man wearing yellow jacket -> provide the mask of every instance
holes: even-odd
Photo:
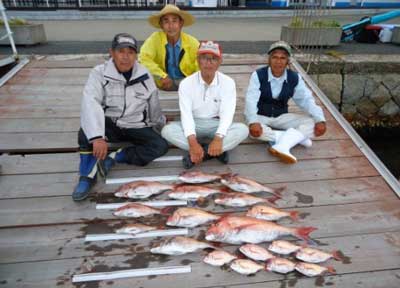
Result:
[[[157,86],[161,89],[166,90],[177,90],[181,80],[199,70],[197,62],[197,52],[199,45],[199,41],[192,36],[182,32],[182,27],[192,25],[196,19],[189,13],[181,10],[176,6],[168,3],[158,14],[150,16],[148,20],[151,25],[157,28],[161,28],[163,31],[154,32],[143,44],[140,51],[139,61],[150,71],[156,81]]]

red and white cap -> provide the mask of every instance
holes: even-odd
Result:
[[[202,41],[200,44],[198,51],[198,55],[203,54],[212,54],[220,58],[222,57],[222,50],[219,44],[213,41]]]

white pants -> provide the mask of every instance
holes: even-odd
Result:
[[[174,121],[169,123],[162,129],[161,134],[165,139],[174,145],[184,150],[189,151],[189,146],[188,141],[184,134],[183,128],[180,121]],[[245,124],[241,123],[232,123],[223,139],[223,143],[222,150],[227,151],[231,150],[240,144],[244,140],[248,137],[248,128]],[[218,128],[219,123],[219,119],[194,119],[195,124],[196,136],[199,142],[203,144],[208,143],[213,139]]]
[[[315,121],[310,116],[302,114],[290,113],[285,113],[276,118],[272,117],[268,117],[260,115],[258,115],[258,120],[262,127],[263,131],[262,135],[259,137],[252,137],[252,138],[264,141],[269,141],[276,142],[276,137],[275,130],[286,130],[290,128],[294,128],[301,132],[306,138],[310,138],[314,137],[314,131]]]

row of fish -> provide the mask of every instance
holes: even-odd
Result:
[[[178,184],[164,184],[154,181],[136,181],[124,184],[116,190],[115,195],[117,197],[136,199],[144,199],[154,195],[160,194],[169,190],[168,198],[183,200],[196,200],[201,197],[205,198],[213,194],[222,193],[226,191],[226,189],[216,188],[212,188],[205,186]],[[222,184],[236,192],[247,193],[267,192],[273,194],[275,197],[280,198],[280,194],[284,187],[273,189],[248,178],[233,174],[223,174],[219,175],[215,174],[208,174],[198,171],[193,171],[191,172],[185,172],[180,175],[179,178],[182,182],[192,184],[200,184],[220,180]]]
[[[305,275],[310,276],[317,276],[329,272],[333,273],[335,271],[330,267],[325,267],[311,263],[299,262],[294,262],[284,258],[276,257],[260,246],[251,244],[242,245],[239,249],[242,253],[253,260],[266,261],[265,263],[261,264],[248,259],[241,259],[235,255],[219,249],[208,243],[190,238],[181,236],[178,236],[165,240],[150,250],[152,254],[177,255],[181,255],[194,252],[202,249],[211,248],[215,250],[207,255],[203,260],[206,263],[215,266],[229,265],[236,272],[247,275],[256,273],[261,270],[271,271],[285,274],[296,270]],[[322,262],[321,259],[325,261],[335,256],[333,254],[311,248],[303,247],[299,246],[299,251],[303,250],[303,253],[298,253],[300,261],[311,257],[316,261]],[[273,242],[270,246],[282,245],[277,242]],[[304,258],[304,254],[310,256]]]

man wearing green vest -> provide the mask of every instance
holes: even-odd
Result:
[[[197,62],[197,52],[199,45],[199,41],[192,36],[182,32],[182,28],[193,24],[195,20],[193,16],[187,12],[180,10],[176,5],[168,4],[157,14],[150,16],[148,20],[150,24],[156,28],[161,28],[163,31],[154,32],[144,43],[140,51],[139,61],[148,69],[153,76],[158,87],[163,90],[173,91],[177,91],[179,84],[181,80],[199,70]]]

